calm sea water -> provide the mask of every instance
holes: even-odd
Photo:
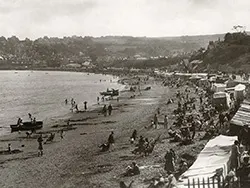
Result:
[[[84,108],[83,102],[87,101],[89,106],[96,104],[96,99],[100,91],[104,91],[108,88],[121,89],[124,87],[117,83],[117,78],[109,75],[92,74],[73,72],[38,71],[0,71],[0,135],[10,132],[9,124],[16,124],[18,117],[22,117],[23,121],[28,120],[28,113],[31,113],[37,120],[50,121],[54,118],[64,115],[69,114],[71,105],[65,105],[64,100],[67,98],[70,104],[71,98],[74,98],[80,110]]]

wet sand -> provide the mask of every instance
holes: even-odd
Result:
[[[110,188],[119,187],[119,181],[123,179],[127,184],[134,179],[134,187],[147,187],[145,180],[157,175],[158,172],[165,173],[163,169],[165,152],[170,148],[179,149],[178,143],[169,143],[166,130],[160,125],[158,129],[146,129],[145,126],[149,126],[151,120],[156,112],[157,108],[161,107],[160,121],[163,121],[164,114],[169,115],[170,119],[169,125],[172,125],[172,111],[178,104],[166,105],[167,100],[175,94],[175,89],[170,89],[157,84],[151,84],[152,89],[148,91],[142,91],[142,94],[137,93],[135,98],[129,98],[132,94],[130,91],[121,93],[120,101],[112,100],[106,102],[114,105],[113,115],[105,117],[99,113],[103,104],[94,111],[74,114],[71,120],[72,130],[66,131],[63,139],[61,139],[58,130],[65,128],[66,122],[62,119],[50,126],[51,128],[41,130],[41,132],[48,132],[44,136],[48,135],[52,131],[56,132],[56,136],[53,142],[44,145],[44,154],[41,158],[37,156],[38,148],[37,135],[32,135],[32,138],[26,138],[25,131],[20,134],[14,133],[0,138],[0,150],[6,149],[9,142],[12,144],[12,149],[20,149],[22,152],[14,154],[8,154],[0,155],[0,187],[15,187],[19,188],[30,187],[59,188],[63,187]],[[150,156],[146,157],[141,157],[130,153],[135,147],[129,143],[129,139],[134,129],[137,129],[139,135],[150,138],[156,138],[161,134],[161,141]],[[121,176],[127,166],[135,161],[142,167],[140,176],[128,177],[125,178]],[[114,131],[115,144],[111,151],[102,153],[100,151],[99,145],[106,142],[111,131]],[[183,147],[177,152],[192,151],[194,155],[197,155],[204,145],[206,141]]]

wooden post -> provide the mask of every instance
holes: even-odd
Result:
[[[203,183],[203,188],[205,188],[205,180],[203,176],[202,185]]]
[[[188,188],[190,188],[190,180],[188,178]]]
[[[200,181],[198,177],[198,188],[200,188]]]
[[[195,181],[193,177],[193,188],[195,188]]]

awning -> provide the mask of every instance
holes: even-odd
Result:
[[[234,125],[243,126],[245,124],[250,124],[250,102],[245,100],[244,100],[240,107],[234,116],[231,120],[230,123]]]

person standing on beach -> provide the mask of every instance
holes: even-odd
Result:
[[[155,114],[154,119],[155,130],[156,128],[157,130],[158,124],[158,119],[157,114]]]
[[[64,137],[64,133],[63,129],[61,129],[60,134],[61,139],[65,138]]]
[[[107,108],[105,104],[102,110],[103,113],[106,118],[107,115]]]
[[[77,103],[75,106],[76,112],[78,112],[79,111]]]
[[[113,108],[111,104],[109,104],[108,109],[109,117],[111,115]]]
[[[68,100],[66,98],[65,100],[65,105],[69,104],[68,103]]]
[[[160,112],[160,108],[157,108],[157,113],[159,116]]]
[[[166,114],[164,117],[164,127],[167,131],[168,129],[168,118]]]
[[[241,156],[240,150],[239,148],[240,144],[238,140],[235,140],[231,150],[231,157],[230,155],[231,161],[230,168],[234,170],[238,170],[238,169],[240,165],[240,154]]]
[[[97,104],[99,105],[100,104],[99,101],[100,99],[98,95],[97,100]]]
[[[84,104],[84,109],[86,112],[87,108],[87,101],[85,101]]]
[[[8,147],[8,152],[11,153],[11,144],[9,142]]]
[[[43,154],[43,142],[42,144],[43,140],[42,135],[41,133],[37,140],[39,145],[38,148],[39,152],[38,150],[38,156],[42,156]]]
[[[29,113],[28,114],[29,118],[32,122],[32,115]]]
[[[114,139],[114,133],[112,130],[108,138],[108,144],[110,144],[110,147],[113,147],[115,142]]]

